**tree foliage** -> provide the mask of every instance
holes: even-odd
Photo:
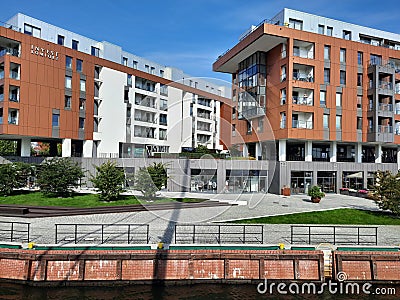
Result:
[[[375,176],[375,184],[371,188],[371,193],[372,197],[377,204],[380,209],[389,210],[395,214],[400,216],[400,172],[395,175],[387,171],[384,172],[378,171]]]
[[[34,167],[29,164],[18,162],[14,163],[2,164],[0,166],[0,194],[5,195],[11,195],[15,189],[25,187],[28,185],[29,177],[34,175]]]
[[[116,164],[108,161],[99,166],[96,166],[96,176],[92,176],[90,180],[94,185],[94,187],[100,191],[99,198],[104,201],[110,201],[117,200],[121,194],[124,190],[123,186],[125,179],[124,173],[122,169],[117,168]]]
[[[69,196],[72,192],[72,188],[79,186],[80,181],[84,175],[84,174],[80,166],[72,161],[68,158],[54,158],[46,161],[40,166],[40,171],[38,172],[37,181],[41,191],[46,195],[55,195],[64,197]]]
[[[237,145],[233,145],[228,148],[231,158],[232,157],[240,157],[242,153],[239,149],[239,146]]]
[[[17,149],[17,142],[12,140],[0,140],[0,155],[3,156],[11,156],[16,155]]]
[[[207,147],[207,146],[199,144],[196,148],[195,151],[196,153],[205,154],[210,154],[210,150]]]
[[[167,184],[167,173],[165,167],[162,163],[155,163],[145,168],[140,168],[136,174],[134,178],[135,189],[141,191],[145,197],[155,197],[156,192],[160,189]]]

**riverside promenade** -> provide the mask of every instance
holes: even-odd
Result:
[[[258,193],[254,194],[247,193],[239,194],[179,193],[163,192],[161,196],[172,197],[184,197],[205,198],[235,204],[231,206],[223,206],[179,209],[133,212],[110,213],[86,215],[33,218],[11,217],[0,217],[0,221],[27,222],[31,227],[31,242],[43,244],[55,244],[55,224],[149,224],[149,243],[155,243],[162,242],[168,244],[174,243],[174,226],[178,224],[211,224],[216,223],[220,224],[229,221],[248,218],[327,210],[342,208],[349,208],[371,210],[378,210],[376,205],[372,200],[335,194],[328,194],[319,204],[311,203],[308,196],[302,195],[283,196],[279,195]],[[290,243],[290,225],[265,224],[264,229],[264,244]],[[400,242],[400,226],[378,226],[378,246],[398,246]]]

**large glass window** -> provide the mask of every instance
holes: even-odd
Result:
[[[79,41],[75,40],[72,40],[72,49],[77,50],[78,50]]]
[[[330,60],[330,51],[331,47],[326,45],[324,47],[324,60]]]
[[[268,187],[267,184],[267,170],[226,170],[226,180],[224,190],[226,192],[234,193],[251,192],[266,192]]]
[[[302,20],[292,19],[290,17],[289,22],[290,28],[292,28],[302,30],[303,28],[303,22]]]
[[[346,83],[346,71],[342,71],[341,69],[340,74],[340,83],[341,85],[345,85]]]
[[[318,171],[317,174],[317,184],[321,189],[324,193],[335,193],[336,191],[336,172],[324,171]]]
[[[59,119],[60,115],[59,114],[53,113],[52,116],[52,126],[55,127],[59,127]]]
[[[307,193],[312,184],[313,174],[313,172],[305,171],[292,171],[291,174],[291,192],[294,194],[300,194]]]
[[[346,63],[346,49],[341,48],[340,51],[340,63]]]
[[[329,84],[330,82],[330,69],[328,68],[324,68],[324,82],[325,84]]]
[[[66,76],[65,79],[65,88],[70,89],[72,88],[72,77],[68,76]]]
[[[76,71],[78,72],[82,72],[83,68],[83,61],[79,59],[77,59],[76,62]]]
[[[363,176],[364,176],[362,171],[344,171],[342,175],[343,175],[342,180],[342,187],[356,190],[363,189]]]
[[[324,114],[323,117],[323,128],[325,129],[329,129],[329,116],[328,114]]]
[[[340,93],[336,93],[336,107],[342,107],[342,94]]]
[[[212,192],[216,193],[217,191],[217,171],[214,169],[192,169],[190,170],[191,174],[191,192]]]
[[[80,82],[80,90],[81,92],[85,92],[86,90],[86,81],[81,79]]]
[[[57,43],[60,45],[64,45],[65,37],[61,35],[58,35],[57,39]]]
[[[336,128],[337,130],[341,130],[342,128],[342,116],[338,116],[337,114],[336,119]]]
[[[91,49],[91,55],[98,57],[99,57],[99,55],[100,49],[96,47],[92,46]]]
[[[66,68],[68,69],[72,69],[72,57],[66,56]]]
[[[320,106],[322,107],[326,107],[326,91],[320,91]]]

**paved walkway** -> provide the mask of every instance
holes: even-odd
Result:
[[[194,208],[157,211],[129,212],[74,216],[51,217],[32,219],[0,217],[0,221],[17,221],[31,223],[31,240],[37,243],[55,243],[55,224],[150,224],[150,242],[155,243],[161,241],[168,243],[173,243],[174,229],[174,224],[208,224],[212,222],[221,222],[246,218],[278,215],[341,208],[352,208],[372,210],[377,210],[376,204],[371,200],[348,196],[328,194],[319,204],[311,203],[308,196],[302,195],[295,195],[288,197],[270,194],[223,194],[175,193],[167,192],[162,195],[172,197],[200,197],[240,204],[235,206]],[[290,239],[290,225],[264,225],[264,240],[266,244],[289,243]],[[378,226],[378,245],[400,245],[400,226]]]

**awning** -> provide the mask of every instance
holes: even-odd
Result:
[[[346,176],[346,178],[363,178],[363,172],[356,172],[358,173],[354,173]]]

